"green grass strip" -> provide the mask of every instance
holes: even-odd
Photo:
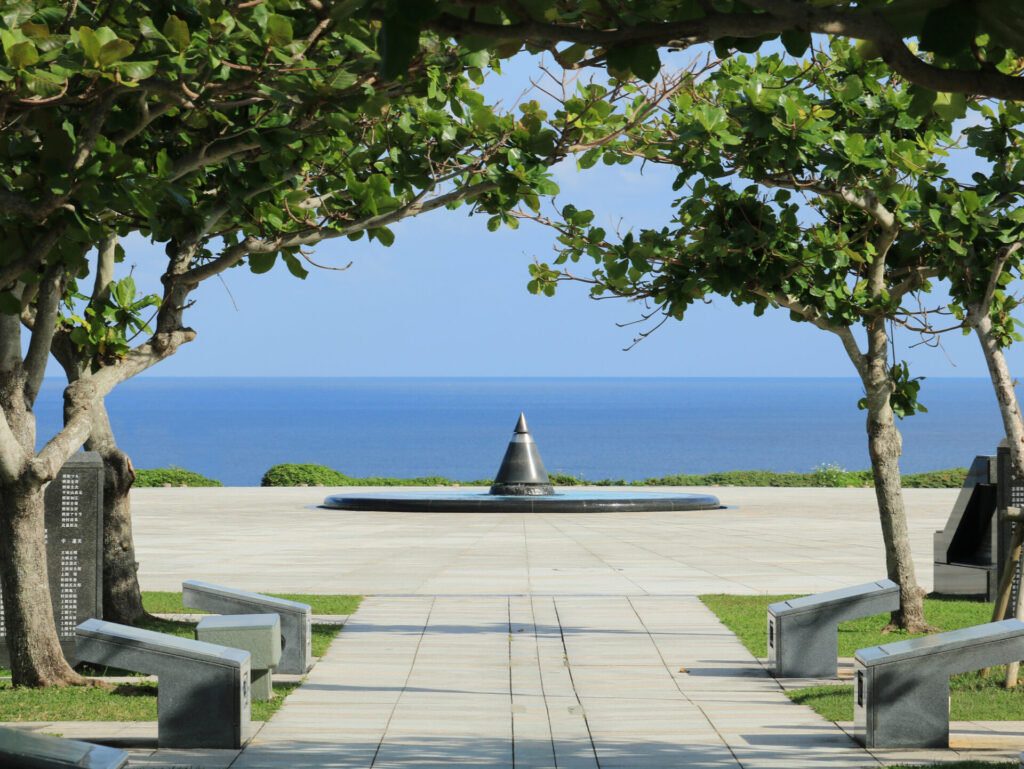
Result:
[[[1019,720],[1024,708],[1024,685],[1008,690],[1002,686],[1005,676],[1005,666],[995,666],[988,677],[982,677],[978,671],[952,676],[950,680],[951,705],[949,717],[953,720]],[[751,596],[712,594],[699,597],[737,637],[754,656],[763,658],[767,655],[766,632],[767,605],[794,597],[793,595]],[[942,632],[987,623],[991,620],[992,606],[986,603],[934,596],[924,600],[924,612],[927,621]],[[840,623],[838,635],[838,652],[840,657],[852,657],[856,650],[919,636],[900,631],[881,633],[889,619],[889,614],[880,614],[871,617]],[[827,685],[786,692],[793,701],[809,706],[825,718],[834,721],[853,721],[853,687],[845,685]]]
[[[358,608],[363,596],[353,595],[289,594],[288,593],[266,593],[266,595],[309,604],[313,614],[330,615],[349,615]],[[182,604],[182,592],[158,591],[142,591],[143,607],[152,614],[205,613],[199,610],[188,608]]]

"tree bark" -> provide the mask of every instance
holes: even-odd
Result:
[[[130,491],[135,479],[135,473],[129,456],[117,446],[110,425],[104,402],[100,400],[93,409],[93,425],[85,446],[86,450],[99,452],[104,464],[103,574],[103,606],[104,620],[132,625],[150,616],[143,607],[137,575],[138,565],[135,554],[131,518]]]
[[[996,395],[1007,441],[1014,475],[1018,478],[1024,478],[1024,424],[1007,363],[1001,347],[993,331],[993,322],[987,306],[977,305],[968,306],[967,320],[979,340]],[[1021,547],[1024,542],[1024,523],[1018,521],[1005,563],[1005,571],[1001,579],[992,617],[993,622],[1004,618],[1012,590],[1014,573],[1020,558]],[[1004,686],[1009,689],[1017,685],[1019,663],[1015,662],[1008,665]],[[1024,607],[1019,595],[1014,614],[1017,619],[1024,619]]]
[[[888,338],[882,317],[866,324],[868,333],[868,350],[865,367],[858,367],[866,393],[867,409],[866,424],[876,497],[886,554],[887,577],[900,585],[900,609],[891,613],[889,629],[900,628],[912,632],[925,632],[933,629],[925,621],[923,610],[923,591],[917,584],[911,551],[900,479],[899,458],[902,452],[902,438],[895,424],[895,416],[890,402],[893,386],[889,371],[887,350]]]
[[[2,591],[8,648],[10,653],[13,685],[35,687],[55,685],[84,684],[86,680],[74,672],[65,660],[56,631],[47,568],[45,537],[43,486],[21,480],[0,485],[0,587]]]

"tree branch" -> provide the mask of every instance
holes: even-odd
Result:
[[[209,146],[205,147],[198,151],[179,159],[174,165],[171,176],[166,181],[173,182],[191,172],[211,165],[215,165],[233,156],[259,148],[261,144],[251,141],[237,141],[220,147],[215,151],[211,152]]]
[[[443,14],[426,23],[427,27],[447,36],[479,35],[493,38],[522,39],[549,46],[554,42],[582,43],[597,48],[644,44],[674,47],[683,47],[727,37],[750,38],[777,34],[792,29],[873,41],[885,62],[906,79],[933,90],[973,94],[1008,100],[1024,100],[1024,79],[992,70],[944,69],[921,60],[907,47],[899,33],[878,13],[841,9],[835,6],[821,7],[797,0],[750,0],[749,5],[761,9],[761,13],[718,13],[705,9],[706,17],[678,22],[651,22],[605,29],[597,29],[527,20],[508,25],[490,24]]]
[[[30,472],[36,481],[45,483],[54,479],[70,456],[82,446],[89,435],[92,421],[90,409],[100,397],[95,386],[88,380],[78,380],[65,388],[64,399],[65,425],[29,463]]]
[[[833,188],[818,182],[803,182],[791,174],[787,175],[764,176],[756,181],[764,186],[775,188],[779,187],[796,190],[813,192],[822,196],[842,201],[866,213],[881,224],[884,228],[889,229],[897,226],[895,214],[880,203],[874,194],[861,195],[846,188]]]
[[[242,260],[246,255],[254,253],[271,253],[283,249],[315,244],[322,241],[384,226],[440,208],[457,201],[462,200],[497,189],[497,183],[487,181],[464,187],[424,201],[419,196],[412,202],[391,212],[371,217],[341,228],[309,227],[271,239],[249,237],[226,250],[220,257],[188,271],[175,280],[183,280],[193,286],[224,271]]]
[[[24,390],[26,403],[30,408],[34,403],[43,379],[52,341],[56,328],[59,307],[62,297],[66,274],[62,264],[51,266],[42,280],[37,301],[37,308],[29,345],[24,364],[26,375]]]

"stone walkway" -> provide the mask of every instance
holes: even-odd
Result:
[[[668,519],[655,514],[631,516],[496,516],[457,520],[450,516],[335,516],[332,536],[309,537],[323,522],[324,511],[309,511],[304,525],[297,510],[266,504],[250,519],[234,515],[234,527],[263,531],[277,511],[277,548],[247,549],[259,539],[243,536],[231,542],[228,510],[214,508],[206,525],[177,503],[184,495],[166,495],[158,527],[151,527],[157,506],[136,505],[139,539],[150,551],[141,559],[149,575],[177,570],[180,578],[238,575],[243,587],[269,588],[276,575],[267,563],[288,556],[300,581],[314,579],[333,553],[336,576],[309,592],[353,592],[353,580],[364,590],[374,572],[379,586],[419,583],[403,595],[369,595],[303,684],[242,751],[131,749],[131,766],[254,769],[331,767],[349,769],[422,769],[474,765],[498,769],[600,769],[868,767],[961,759],[1014,760],[1024,746],[1024,723],[955,723],[951,751],[865,751],[852,741],[850,724],[836,726],[786,698],[781,687],[696,598],[694,586],[722,592],[753,592],[763,575],[777,575],[763,590],[812,591],[875,579],[882,563],[860,489],[830,509],[839,496],[807,493],[799,506],[715,511],[716,516]],[[155,738],[155,724],[45,724],[45,731],[71,737]],[[155,550],[155,532],[180,527],[196,543],[196,525],[235,557],[204,561],[205,547]],[[953,499],[919,495],[917,536],[940,525]],[[145,578],[143,589],[174,588]],[[413,528],[424,535],[419,543],[407,535]],[[508,590],[524,580],[533,590]],[[930,584],[930,572],[918,573],[922,584]],[[308,559],[293,550],[303,545]]]

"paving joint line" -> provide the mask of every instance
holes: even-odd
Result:
[[[552,754],[553,765],[558,769],[557,754],[555,747],[554,731],[551,720],[551,713],[544,682],[543,669],[541,662],[536,615],[532,595],[529,599],[530,610],[533,627],[534,646],[539,680],[542,698],[545,708],[546,717],[549,729],[549,736]],[[588,734],[590,733],[588,725]]]
[[[369,769],[372,769],[375,764],[381,749],[385,741],[396,710],[403,694],[408,686],[409,681],[412,675],[420,649],[430,623],[431,616],[437,599],[432,597],[423,628],[417,641],[416,647],[410,664],[409,669],[401,690],[395,700],[383,729],[382,734],[370,763]]]
[[[646,633],[665,669],[677,690],[684,699],[699,711],[724,746],[729,752],[739,767],[743,768],[743,763],[736,754],[732,747],[719,730],[717,726],[707,713],[703,707],[683,690],[664,657],[661,650],[639,612],[629,596],[625,596],[630,607]]]
[[[557,600],[553,597],[552,602],[559,629],[559,633],[562,645],[566,669],[567,669],[574,696],[580,706],[580,710],[594,757],[595,762],[597,769],[601,769],[601,764],[593,737],[585,707],[580,699],[573,674],[573,670],[569,660],[568,651],[566,644],[563,625],[558,608]],[[554,740],[553,734],[551,739]]]

